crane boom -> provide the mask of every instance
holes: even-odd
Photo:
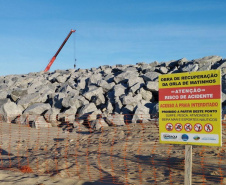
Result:
[[[67,41],[73,32],[77,31],[72,29],[71,30],[63,42],[60,47],[52,58],[47,66],[44,71],[46,72],[49,71],[49,70],[51,66],[55,60],[57,56]]]

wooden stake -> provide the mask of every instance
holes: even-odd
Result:
[[[184,181],[184,185],[192,185],[192,145],[185,145],[185,174]]]

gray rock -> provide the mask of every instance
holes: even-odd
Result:
[[[92,129],[97,131],[102,130],[105,128],[109,127],[108,124],[103,120],[105,119],[99,118],[101,119],[94,120],[90,122],[90,126]]]
[[[48,95],[48,97],[50,100],[50,105],[54,108],[61,109],[62,107],[62,102],[66,95],[65,93],[52,93]]]
[[[155,62],[149,63],[149,66],[154,67],[156,67],[158,65],[158,61],[153,61]]]
[[[142,72],[143,74],[151,72],[155,72],[156,70],[156,68],[155,67],[151,67],[149,64],[149,67],[142,70]]]
[[[159,83],[157,82],[148,81],[146,85],[146,86],[149,91],[156,92],[159,90]]]
[[[0,99],[4,99],[7,98],[8,94],[8,92],[3,90],[1,90],[0,93]]]
[[[44,88],[42,87],[48,83],[48,81],[42,77],[37,77],[39,78],[35,78],[34,81],[33,79],[30,85],[28,85],[28,90],[27,88],[28,94],[29,94],[37,92],[42,88]]]
[[[189,64],[185,66],[181,69],[183,72],[193,72],[198,70],[199,66],[198,64]]]
[[[114,111],[116,113],[121,113],[121,110],[123,106],[121,101],[120,101],[119,97],[115,97]]]
[[[65,83],[66,81],[69,77],[69,75],[60,75],[56,77],[56,81],[59,83]]]
[[[95,89],[89,91],[82,95],[86,98],[86,99],[90,101],[93,96],[101,97],[99,96],[103,95],[104,92],[103,91],[102,87],[95,87]]]
[[[80,77],[77,81],[77,88],[81,89],[85,89],[86,85],[86,83],[87,77]]]
[[[129,78],[127,83],[128,87],[131,87],[138,83],[143,84],[144,84],[144,82],[143,78],[136,76],[132,77],[134,78]]]
[[[217,62],[222,60],[222,57],[218,56],[208,56],[198,59],[192,60],[195,62],[200,64],[202,63],[206,64],[204,63],[209,63],[213,64]]]
[[[6,123],[11,123],[15,118],[23,114],[22,113],[23,110],[21,106],[17,106],[15,103],[10,101],[5,101],[4,103],[4,99],[1,103],[3,103],[1,107],[0,108],[1,109],[0,112],[3,116],[3,121],[8,122]]]
[[[39,115],[43,114],[43,113],[51,108],[52,107],[48,104],[42,103],[36,103],[32,105],[27,108],[23,113],[24,114],[35,115]]]
[[[109,126],[124,126],[125,124],[124,119],[124,115],[116,114],[114,115],[109,115],[106,117],[106,121]]]
[[[10,102],[12,102],[7,98],[2,98],[4,99],[0,99],[0,110],[1,108],[5,103]]]
[[[123,107],[121,111],[123,115],[124,114],[125,116],[129,115],[132,115],[134,111],[135,107],[134,105],[125,105],[127,106]]]
[[[114,108],[113,107],[111,102],[109,101],[107,101],[106,107],[103,111],[107,113],[105,114],[109,114],[113,113]]]
[[[222,67],[224,68],[221,68],[221,76],[224,76],[226,73],[226,67]]]
[[[91,104],[84,105],[80,110],[78,114],[80,115],[78,116],[81,116],[85,114],[89,114],[95,111],[97,111],[97,108],[94,103],[89,103]]]
[[[51,125],[55,127],[55,125],[56,127],[59,123],[57,119],[57,117],[60,112],[60,110],[55,108],[51,108],[45,113],[44,117],[47,122],[51,123]]]
[[[114,82],[114,75],[113,74],[109,74],[105,76],[104,75],[103,80],[104,80],[108,82],[109,83]]]
[[[135,84],[129,89],[129,92],[132,92],[134,95],[136,92],[137,91],[146,84],[142,83],[139,83],[139,82]]]
[[[14,102],[15,102],[22,97],[28,94],[28,93],[27,89],[15,89],[17,90],[13,90],[11,93],[11,97]]]
[[[88,85],[93,84],[98,84],[96,83],[100,80],[102,80],[102,76],[99,72],[98,74],[94,74],[89,77],[88,80]]]
[[[46,101],[47,97],[43,96],[41,96],[37,91],[36,93],[28,94],[22,97],[21,98],[18,102],[17,105],[20,105],[25,109],[29,106],[35,103],[42,103]]]
[[[48,74],[50,75],[46,78],[50,81],[52,81],[57,78],[60,74],[60,73],[55,72],[51,74]]]
[[[60,84],[62,85],[58,88],[57,92],[62,93],[68,93],[73,91],[73,90],[70,85],[67,84],[69,83],[63,83],[65,84]]]
[[[105,75],[108,75],[112,73],[112,69],[110,68],[108,68],[103,71],[101,72]]]
[[[147,91],[143,88],[142,87],[139,91],[139,94],[141,94],[142,98],[147,101],[151,101],[153,97],[152,92],[148,91]]]
[[[114,80],[117,85],[118,83],[123,81],[127,82],[128,80],[129,79],[138,77],[138,73],[136,72],[126,71],[128,72],[123,72],[120,74],[114,77]]]
[[[80,96],[68,96],[64,98],[63,99],[62,103],[63,107],[68,108],[72,107],[76,107],[77,109],[84,105],[89,103],[89,101],[87,101],[84,97]]]
[[[99,67],[101,68],[99,69],[104,70],[109,69],[111,67],[108,65],[103,65]]]
[[[2,91],[6,89],[8,89],[8,85],[4,84],[1,84],[0,87],[1,92]]]
[[[105,98],[103,94],[97,94],[99,95],[92,96],[91,102],[95,103],[96,106],[98,106],[105,103]]]
[[[107,92],[113,88],[115,84],[114,82],[108,83],[108,82],[104,80],[100,80],[97,82],[97,86],[100,87],[102,87],[104,92]]]
[[[222,100],[221,100],[223,105],[225,105],[226,103],[226,94],[224,93],[222,93],[221,96]]]
[[[160,67],[159,69],[160,73],[165,74],[167,74],[168,70],[166,67]]]
[[[226,59],[222,59],[224,60],[218,62],[211,66],[212,69],[221,69],[226,67]]]
[[[156,103],[156,105],[155,103],[153,107],[152,105],[151,117],[154,118],[159,118],[159,103]]]
[[[166,62],[166,65],[172,69],[176,67],[185,65],[188,61],[189,62],[186,58],[181,58],[183,59],[168,61],[170,62]]]
[[[44,116],[37,116],[35,120],[33,120],[31,124],[35,124],[34,125],[36,129],[45,128],[49,128],[53,126],[49,123],[47,123],[43,117]]]
[[[149,73],[145,73],[143,76],[143,78],[146,82],[149,81],[154,81],[158,80],[158,75],[159,77],[160,73],[154,72],[147,72]]]
[[[75,117],[77,112],[77,108],[75,106],[71,106],[73,107],[69,107],[71,108],[62,113],[60,113],[60,117],[64,119],[62,120],[65,122],[73,123],[75,121]]]
[[[137,68],[132,66],[127,67],[124,71],[127,72],[133,72],[137,73]]]
[[[89,113],[89,115],[87,117],[87,121],[89,122],[100,118],[102,114],[102,112],[100,110],[96,110],[91,113]]]
[[[145,105],[139,104],[138,105],[134,115],[133,116],[132,122],[135,123],[145,123],[149,121],[150,121],[149,107],[148,109]]]
[[[125,90],[126,88],[122,85],[120,84],[118,84],[114,86],[113,91],[115,97],[118,97],[124,94],[125,94]]]
[[[139,94],[133,97],[131,96],[124,96],[122,100],[122,104],[125,105],[131,105],[135,107],[139,102],[142,98],[141,94]]]

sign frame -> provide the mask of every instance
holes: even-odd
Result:
[[[222,146],[222,134],[221,111],[221,70],[211,70],[209,71],[187,72],[183,73],[165,74],[159,76],[159,127],[160,143],[192,145],[221,146]],[[184,127],[186,123],[192,124],[192,131],[186,131]],[[212,124],[212,131],[210,132],[205,131],[205,124]],[[183,127],[181,131],[175,130],[175,124],[181,123]],[[194,130],[194,126],[198,123],[202,125],[202,130],[198,131]],[[173,130],[169,131],[165,129],[167,123],[173,124]],[[173,137],[164,138],[164,134],[169,134]],[[185,137],[189,137],[187,141]]]

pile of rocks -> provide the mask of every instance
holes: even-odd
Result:
[[[10,122],[35,125],[36,128],[43,127],[59,126],[63,123],[71,124],[73,128],[78,123],[85,125],[95,130],[113,125],[125,125],[126,122],[145,122],[150,120],[152,116],[158,114],[158,76],[162,74],[209,70],[214,69],[222,69],[222,102],[224,106],[226,102],[226,60],[218,56],[210,56],[189,61],[184,58],[167,62],[139,63],[135,65],[118,65],[112,66],[106,65],[96,68],[72,70],[57,70],[51,73],[47,73],[41,72],[22,75],[10,75],[0,77],[0,112],[3,121]]]

